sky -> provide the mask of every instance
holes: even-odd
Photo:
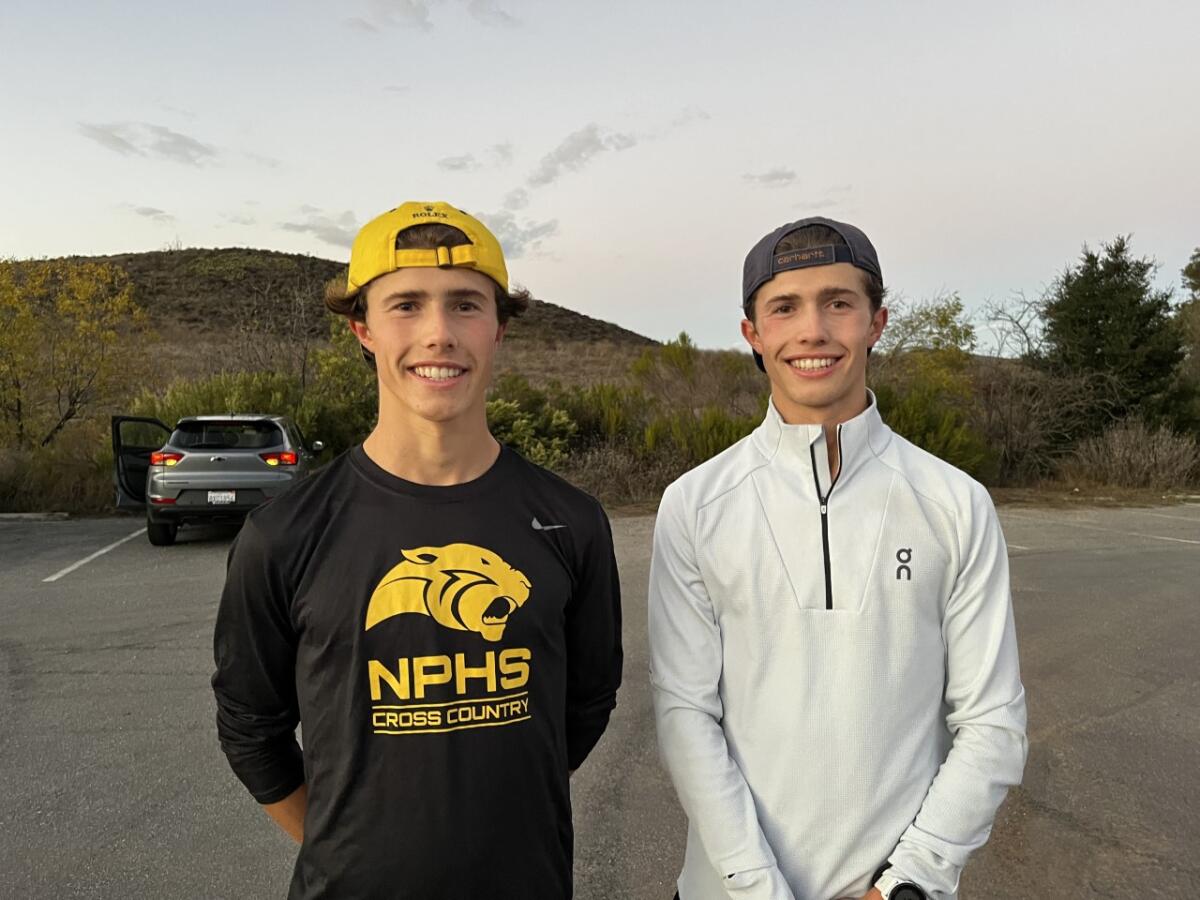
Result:
[[[1200,242],[1200,4],[1177,2],[778,2],[574,2],[570,0],[210,0],[206,3],[2,0],[0,21],[0,257],[91,255],[185,247],[251,246],[345,260],[357,226],[406,200],[445,200],[484,219],[505,245],[511,277],[539,297],[662,340],[686,330],[702,347],[739,347],[741,261],[754,242],[777,226],[813,214],[853,222],[872,238],[893,296],[913,302],[956,291],[974,316],[990,301],[1042,293],[1082,249],[1131,233],[1135,254],[1159,261],[1158,284],[1179,290],[1179,271]]]

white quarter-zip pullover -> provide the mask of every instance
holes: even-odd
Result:
[[[841,471],[831,479],[826,438],[820,425],[787,425],[771,404],[764,422],[751,435],[676,481],[664,492],[656,525],[648,595],[652,680],[660,749],[690,823],[686,855],[678,883],[681,900],[826,900],[863,895],[886,860],[889,874],[918,884],[935,900],[953,900],[967,857],[985,842],[1008,787],[1019,782],[1026,756],[1026,715],[1012,615],[1006,546],[986,489],[965,474],[894,434],[880,419],[872,395],[867,411],[837,427]]]

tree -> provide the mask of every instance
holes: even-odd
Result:
[[[1200,246],[1193,251],[1187,265],[1181,270],[1184,286],[1189,291],[1189,300],[1194,302],[1200,300]]]
[[[234,308],[236,327],[236,360],[248,370],[285,373],[297,379],[303,393],[313,379],[314,350],[328,329],[328,314],[322,302],[324,284],[300,266],[292,266],[290,272],[257,275],[244,290],[245,296]]]
[[[889,303],[889,322],[874,349],[886,357],[900,357],[909,350],[946,351],[949,357],[967,356],[974,350],[976,339],[974,326],[965,318],[962,300],[956,292],[937,294],[930,299],[912,303],[899,299]]]
[[[1152,258],[1133,258],[1128,236],[1120,236],[1097,253],[1084,246],[1078,266],[1066,268],[1048,295],[1042,312],[1045,325],[1042,361],[1052,372],[1069,375],[1102,374],[1113,377],[1119,398],[1112,412],[1118,419],[1139,411],[1155,416],[1183,353],[1180,329],[1171,314],[1171,290],[1157,291],[1151,281],[1156,265]]]
[[[144,312],[134,303],[131,284],[124,270],[104,263],[58,260],[18,262],[11,260],[0,262],[0,422],[4,427],[0,439],[19,447],[48,447],[68,424],[95,407],[125,394],[140,378],[139,357],[121,350],[147,332]]]
[[[1173,423],[1177,429],[1200,433],[1200,248],[1196,248],[1182,272],[1183,285],[1190,297],[1176,309],[1175,318],[1183,338],[1184,357],[1177,369],[1176,378],[1172,391]]]
[[[989,450],[973,423],[976,404],[969,365],[976,340],[974,326],[965,318],[963,303],[955,292],[914,304],[891,303],[889,322],[873,355],[867,378],[877,397],[880,411],[893,430],[919,446],[980,478],[989,475],[992,467]]]

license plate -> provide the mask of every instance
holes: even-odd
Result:
[[[228,490],[230,491],[208,491],[208,502],[215,505],[228,504],[233,504],[236,500],[236,491]]]

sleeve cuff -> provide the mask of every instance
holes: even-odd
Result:
[[[254,765],[247,765],[247,761],[240,761],[230,758],[231,769],[257,802],[263,804],[274,803],[285,798],[306,782],[302,751],[294,739],[291,745],[269,760],[262,760]]]
[[[573,771],[580,767],[597,743],[607,727],[615,701],[615,697],[612,704],[600,710],[591,712],[585,717],[568,717],[567,730],[567,748],[568,768]]]

